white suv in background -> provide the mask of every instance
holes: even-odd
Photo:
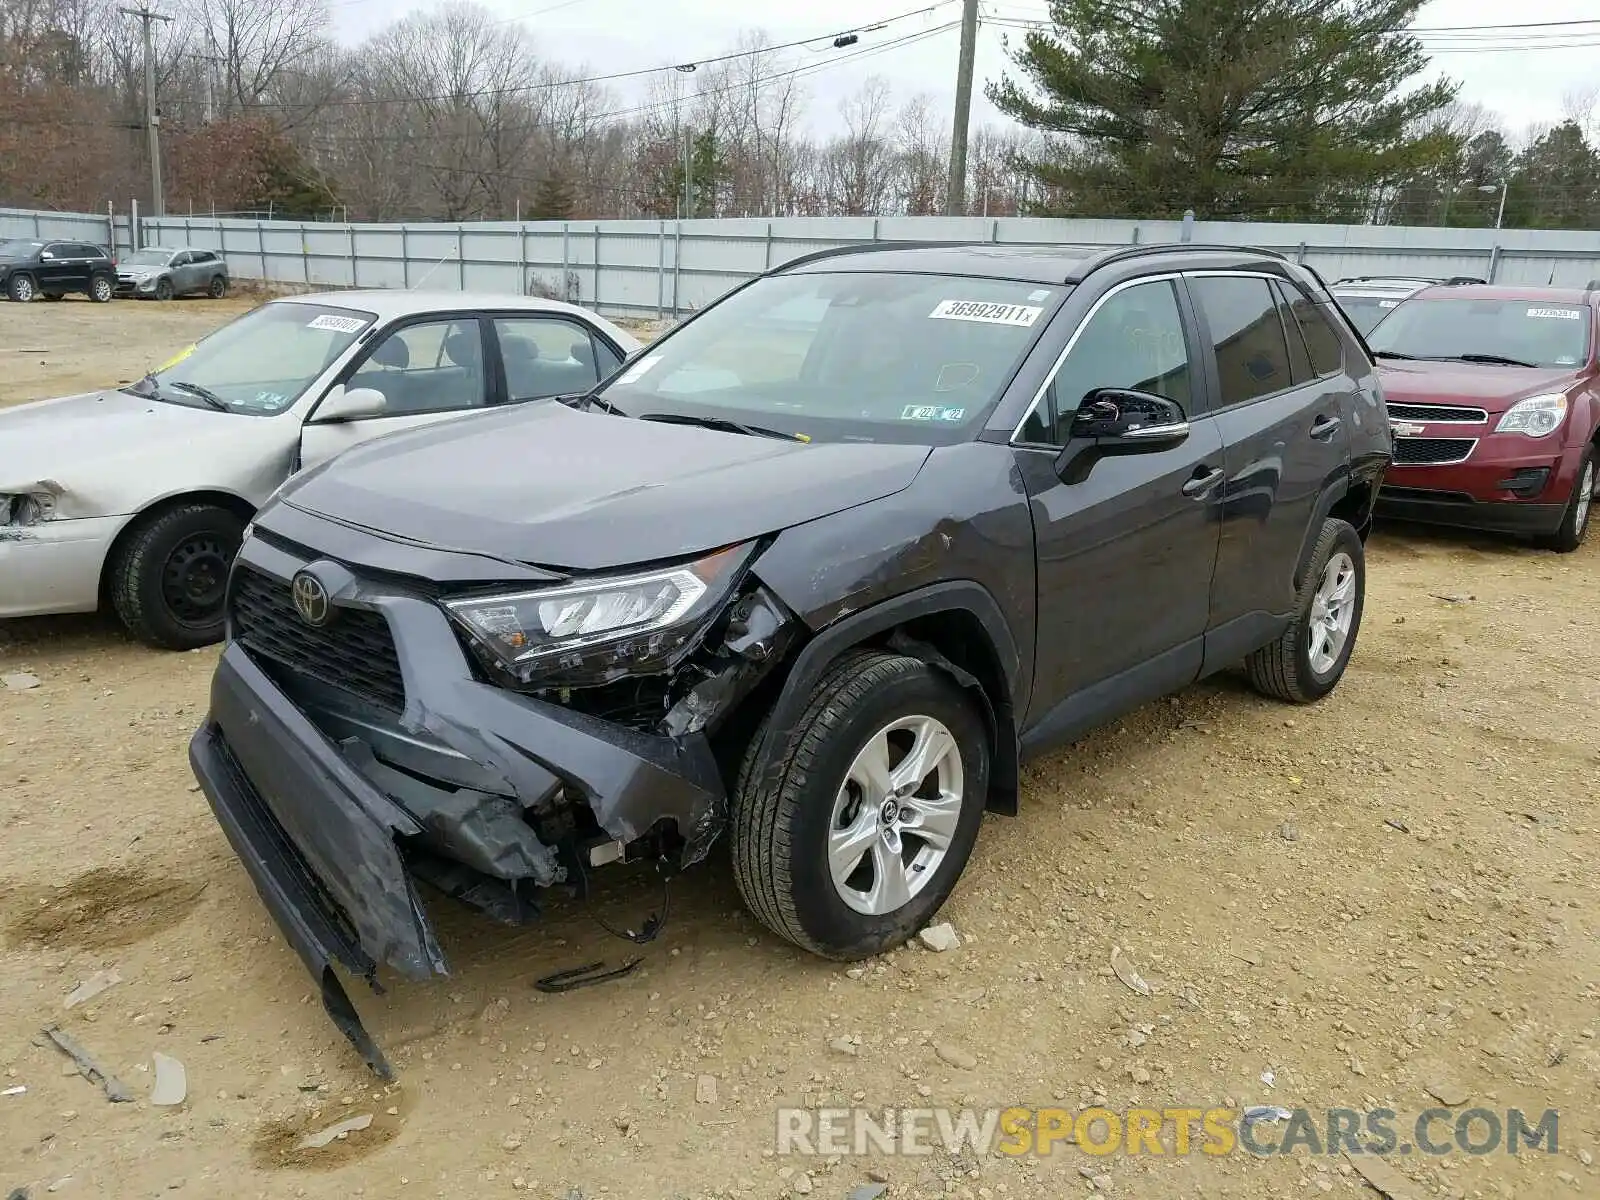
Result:
[[[1329,290],[1345,313],[1363,336],[1367,335],[1389,312],[1410,296],[1428,287],[1444,284],[1452,285],[1485,282],[1480,278],[1459,276],[1446,279],[1414,277],[1365,276],[1342,279],[1334,283]]]

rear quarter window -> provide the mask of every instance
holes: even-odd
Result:
[[[1285,287],[1289,293],[1291,315],[1304,341],[1313,373],[1319,377],[1335,374],[1343,370],[1343,340],[1314,301],[1296,285],[1289,284]]]

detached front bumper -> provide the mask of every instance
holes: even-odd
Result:
[[[670,821],[682,839],[681,865],[703,858],[726,821],[726,796],[710,745],[701,733],[673,737],[645,734],[475,680],[447,619],[433,602],[352,579],[333,599],[343,605],[382,615],[392,634],[405,692],[403,711],[388,715],[338,698],[339,691],[300,677],[279,642],[257,639],[283,655],[276,658],[245,640],[229,640],[213,679],[210,713],[191,743],[190,762],[215,815],[287,939],[319,982],[328,1014],[380,1076],[391,1072],[333,971],[335,963],[377,987],[377,969],[385,964],[410,979],[449,972],[414,883],[423,877],[508,920],[525,915],[524,892],[563,881],[573,847],[542,842],[535,833],[536,816],[568,806],[586,806],[605,837],[626,846]],[[257,573],[251,586],[288,588],[297,565],[285,552],[249,538],[235,570]]]

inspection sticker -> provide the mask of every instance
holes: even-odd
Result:
[[[1379,307],[1385,309],[1391,309],[1397,307],[1400,302],[1396,300],[1381,300],[1377,302]]]
[[[1528,308],[1527,316],[1533,318],[1581,320],[1581,313],[1575,309],[1539,308]]]
[[[318,315],[307,328],[322,330],[328,330],[346,333],[356,333],[363,329],[367,323],[366,319],[354,317],[345,317],[328,314]]]
[[[965,407],[923,406],[908,405],[903,408],[900,419],[905,420],[958,422],[964,418]]]
[[[1033,324],[1042,311],[1041,307],[1035,306],[952,300],[944,300],[929,315],[931,319],[946,319],[1027,327]]]

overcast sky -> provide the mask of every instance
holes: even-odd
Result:
[[[530,30],[541,53],[570,66],[589,65],[596,75],[682,62],[726,52],[741,29],[762,28],[775,43],[796,41],[902,13],[930,0],[809,0],[805,5],[769,5],[767,17],[756,19],[757,6],[732,0],[482,0],[489,8]],[[1496,111],[1514,138],[1533,124],[1561,121],[1567,94],[1600,87],[1600,23],[1572,30],[1548,29],[1521,35],[1509,30],[1431,35],[1472,51],[1434,54],[1434,70],[1463,82],[1461,97]],[[802,77],[809,96],[808,117],[813,129],[829,133],[838,127],[837,104],[874,74],[889,81],[897,102],[921,92],[946,114],[951,110],[959,38],[955,27],[894,48],[882,44],[958,21],[960,0],[946,0],[926,13],[895,21],[846,50],[793,51],[817,68]],[[1542,22],[1600,18],[1596,0],[1531,0],[1510,6],[1501,0],[1430,0],[1416,23],[1420,28],[1503,24],[1519,19]],[[407,11],[430,8],[436,0],[330,0],[337,31],[342,41],[355,42]],[[1020,40],[1022,31],[986,22],[979,30],[974,123],[1004,121],[981,94],[983,81],[998,79],[1008,68],[1004,39]],[[1044,17],[1047,0],[983,0],[983,13],[1015,18]],[[610,83],[624,103],[645,99],[647,78]],[[1539,41],[1539,49],[1485,50],[1484,43]]]

